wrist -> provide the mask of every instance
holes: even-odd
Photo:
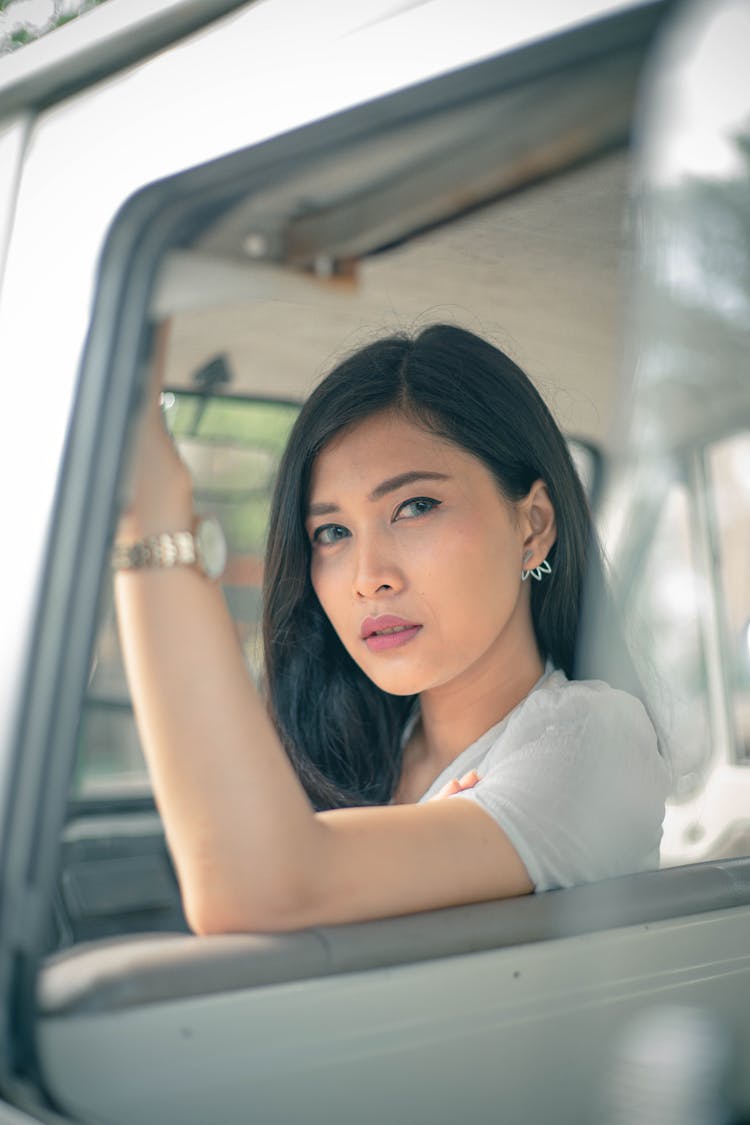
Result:
[[[120,517],[116,537],[117,541],[131,542],[162,533],[190,530],[194,517],[193,508],[192,485],[189,475],[185,473],[171,481],[168,487],[160,487],[135,496],[130,504]]]
[[[118,540],[114,546],[111,560],[113,571],[167,570],[176,567],[193,567],[210,579],[219,579],[224,572],[227,559],[227,545],[223,530],[218,520],[210,516],[196,519],[191,530],[185,528],[172,532],[164,531],[144,537],[136,541]]]

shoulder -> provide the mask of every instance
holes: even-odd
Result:
[[[647,757],[659,756],[655,730],[644,706],[635,696],[597,680],[569,681],[561,670],[553,670],[547,677],[522,703],[511,716],[505,730],[489,750],[488,758],[493,752],[536,745],[554,747],[557,753],[565,747],[576,760],[586,758],[589,753],[604,754],[608,757],[621,753],[628,758],[641,754]],[[504,735],[507,746],[502,746]]]
[[[600,681],[568,681],[561,672],[553,672],[515,709],[477,767],[482,781],[470,792],[506,830],[523,859],[538,890],[567,885],[652,866],[656,861],[669,779],[668,772],[658,747],[655,730],[641,701]]]
[[[661,809],[669,788],[668,769],[660,752],[655,729],[642,702],[634,696],[600,681],[570,681],[557,669],[525,699],[513,715],[505,731],[488,749],[485,761],[486,775],[496,768],[532,782],[538,790],[595,797],[599,809],[609,800],[617,800],[621,807],[627,807],[629,798],[642,809],[649,793]]]

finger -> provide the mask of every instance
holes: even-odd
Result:
[[[151,362],[150,383],[148,393],[148,416],[150,423],[163,427],[163,418],[161,406],[161,398],[165,374],[168,343],[171,325],[170,321],[163,321],[155,328],[150,364]]]
[[[432,799],[441,799],[462,791],[458,781],[454,778],[445,784]]]
[[[159,323],[155,328],[153,351],[152,356],[154,385],[160,387],[163,381],[166,364],[166,360],[171,329],[171,320],[166,320]]]
[[[480,778],[476,770],[472,769],[462,776],[458,783],[461,790],[472,788],[479,782]]]

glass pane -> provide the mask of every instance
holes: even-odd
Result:
[[[705,661],[701,624],[705,611],[705,592],[696,573],[687,487],[675,482],[668,493],[658,521],[629,615],[631,627],[630,638],[634,655],[648,682],[655,715],[673,769],[675,781],[674,797],[678,799],[694,792],[711,764],[711,744]]]
[[[150,786],[130,705],[113,700],[89,698],[85,707],[80,730],[78,755],[73,783],[73,796],[91,798],[112,796],[115,789],[118,795],[136,796],[150,793]]]
[[[193,476],[195,507],[198,513],[211,512],[219,518],[227,538],[229,556],[223,584],[227,602],[237,625],[250,670],[257,679],[260,669],[260,641],[261,595],[265,541],[271,495],[279,461],[299,408],[298,404],[233,399],[181,393],[166,395],[164,404],[167,423]]]
[[[590,443],[581,439],[569,438],[568,443],[571,455],[581,482],[593,509],[594,509],[600,486],[602,471],[601,455],[598,449]]]
[[[715,509],[718,563],[723,600],[725,637],[725,664],[736,761],[750,761],[750,434],[743,432],[714,445],[708,454]]]
[[[671,865],[748,853],[750,794],[748,762],[748,541],[745,462],[750,419],[747,371],[750,337],[750,85],[726,76],[745,75],[749,9],[741,0],[716,0],[685,7],[685,16],[652,61],[640,104],[648,114],[640,119],[631,227],[636,239],[630,349],[626,360],[634,381],[606,507],[616,514],[606,545],[622,584],[621,603],[635,586],[641,589],[651,626],[644,645],[672,703],[662,707],[676,765],[675,791],[665,817],[661,862]],[[662,527],[661,504],[648,505],[666,482],[681,481],[682,500],[670,499],[666,520],[682,529],[672,543]],[[641,574],[647,559],[651,575]]]
[[[202,396],[195,394],[165,392],[163,402],[165,417],[178,447],[193,476],[196,512],[214,514],[220,519],[227,538],[229,557],[223,581],[224,594],[236,625],[251,673],[257,677],[260,665],[261,595],[264,545],[271,495],[279,460],[299,408],[297,404]],[[141,753],[119,649],[112,596],[109,589],[81,729],[78,761],[73,783],[74,798],[149,792],[150,785]]]

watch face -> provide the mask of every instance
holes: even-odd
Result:
[[[198,556],[203,570],[208,577],[214,579],[220,577],[224,571],[227,559],[227,545],[223,530],[218,520],[214,517],[208,517],[200,521],[194,534]]]

